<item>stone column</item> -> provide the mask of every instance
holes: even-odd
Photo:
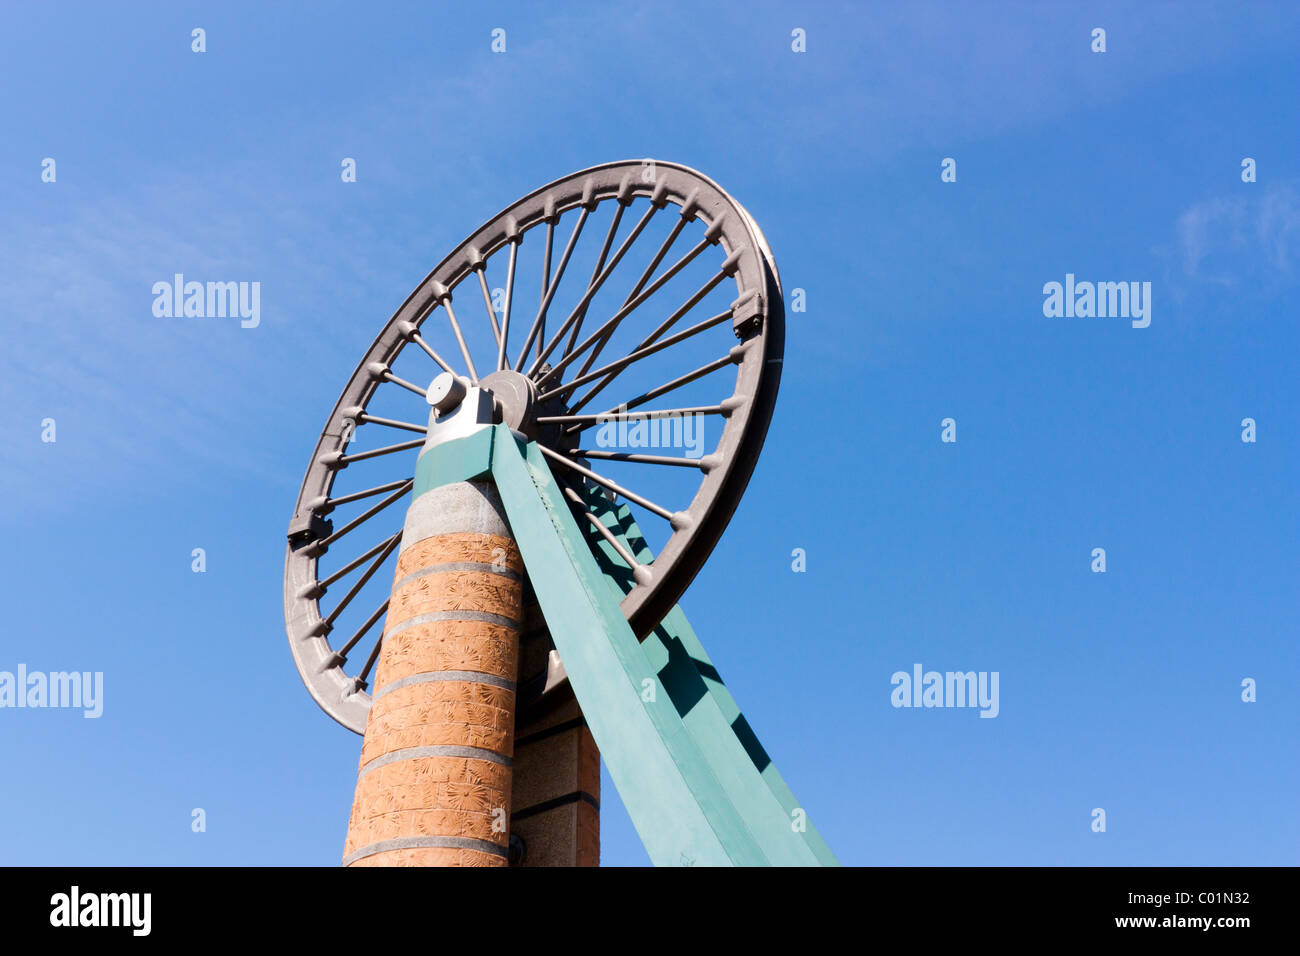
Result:
[[[441,486],[419,495],[408,511],[374,684],[343,862],[347,866],[506,866],[512,796],[512,766],[523,576],[524,568],[493,484],[474,480]]]

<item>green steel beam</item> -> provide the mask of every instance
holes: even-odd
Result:
[[[760,743],[680,607],[676,605],[642,645],[650,660],[664,662],[659,674],[672,693],[679,709],[690,709],[689,728],[698,741],[708,739],[726,741],[727,759],[737,760],[736,747],[741,749],[751,773],[736,773],[748,792],[763,786],[781,809],[782,830],[779,834],[767,829],[763,835],[783,844],[795,837],[817,865],[838,866],[838,861]],[[596,490],[588,494],[588,508],[599,518],[635,559],[647,563],[654,558],[627,505],[616,505]],[[607,577],[620,596],[632,587],[631,569],[602,536],[592,533],[588,538]],[[713,706],[703,706],[702,689],[707,691]],[[752,779],[754,772],[761,778],[761,783]]]
[[[618,605],[630,581],[630,570],[602,537],[590,543],[576,522],[537,445],[522,443],[502,424],[435,446],[437,454],[424,453],[417,464],[414,494],[451,482],[491,476],[495,482],[547,624],[582,710],[625,806],[655,865],[833,865],[837,862],[758,743],[679,607],[675,608],[644,644],[637,641]],[[649,560],[649,551],[629,512],[601,497],[593,509],[636,556]]]
[[[532,442],[521,450],[509,430],[499,425],[492,457],[492,473],[544,617],[582,710],[625,806],[655,865],[763,865],[769,862],[674,709],[660,705],[669,695],[643,654],[538,447]]]

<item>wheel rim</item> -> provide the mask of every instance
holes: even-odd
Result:
[[[582,502],[593,486],[619,496],[665,534],[652,563],[636,567],[635,585],[621,601],[622,610],[639,638],[652,630],[681,596],[715,545],[740,500],[761,448],[780,381],[784,319],[779,276],[763,235],[746,211],[711,180],[682,165],[632,160],[585,169],[536,190],[492,218],[426,276],[383,328],[356,368],[326,422],[305,476],[290,527],[284,586],[286,629],[299,672],[318,705],[346,727],[362,734],[370,704],[369,679],[379,648],[404,508],[428,416],[426,385],[445,370],[492,391],[500,418],[540,444],[582,527],[593,536],[606,532]],[[668,505],[645,493],[645,484],[673,497]],[[626,390],[665,373],[658,386]]]

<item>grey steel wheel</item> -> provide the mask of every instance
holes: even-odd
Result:
[[[630,504],[657,555],[651,564],[633,565],[635,583],[621,607],[638,637],[648,634],[679,599],[715,545],[740,500],[761,449],[780,380],[785,319],[779,277],[765,238],[747,212],[711,180],[685,166],[648,160],[605,164],[566,176],[524,197],[489,221],[433,269],[384,326],[345,386],[316,444],[290,524],[284,587],[286,629],[299,672],[318,705],[343,725],[362,734],[370,701],[367,689],[379,648],[404,509],[392,507],[407,498],[431,403],[446,401],[447,379],[432,396],[425,386],[443,371],[492,391],[498,419],[540,444],[584,528],[611,540],[608,530],[581,504],[593,486]]]

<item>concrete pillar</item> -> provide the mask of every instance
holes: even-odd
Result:
[[[512,765],[519,636],[524,568],[493,484],[475,481],[442,486],[420,495],[408,511],[373,689],[373,702],[364,736],[358,778],[343,860],[345,866],[506,866],[512,793]]]

